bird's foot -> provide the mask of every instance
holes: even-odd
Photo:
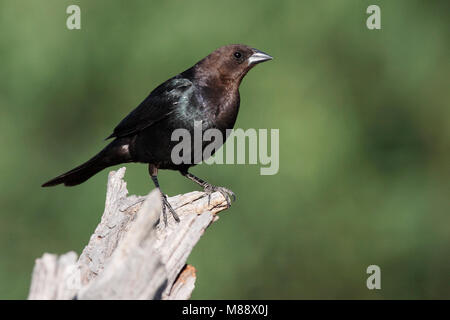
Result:
[[[210,204],[211,194],[215,192],[220,192],[224,197],[227,203],[227,207],[231,207],[231,202],[236,200],[236,198],[235,194],[231,190],[224,187],[220,187],[211,185],[210,184],[206,184],[205,188],[204,186],[204,190],[208,195],[208,207]]]
[[[169,203],[165,194],[161,194],[162,200],[162,211],[165,224],[166,227],[168,224],[166,210],[167,209],[170,211],[173,217],[176,222],[180,222],[180,220],[177,214],[170,204]]]

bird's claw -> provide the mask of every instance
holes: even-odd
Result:
[[[169,203],[167,199],[167,196],[163,194],[162,197],[162,211],[164,219],[165,226],[169,225],[168,224],[166,210],[166,208],[168,208],[176,222],[180,222],[180,220],[177,214],[170,204]]]
[[[204,190],[208,195],[208,207],[210,204],[211,194],[215,192],[220,192],[224,197],[227,203],[227,207],[231,207],[231,202],[236,200],[236,198],[235,194],[231,190],[224,187],[220,187],[211,185],[208,184],[204,189]]]

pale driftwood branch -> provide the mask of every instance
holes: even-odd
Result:
[[[40,258],[36,260],[28,299],[189,299],[194,288],[196,273],[194,266],[186,265],[188,256],[208,226],[218,218],[217,213],[227,208],[226,200],[219,192],[213,193],[208,204],[208,196],[203,192],[193,192],[168,198],[169,202],[177,212],[181,221],[177,224],[169,213],[168,226],[164,225],[163,219],[159,219],[161,212],[161,201],[159,193],[154,189],[147,197],[129,196],[124,179],[125,167],[109,173],[105,208],[101,221],[78,259],[76,253],[70,252],[60,256],[46,253]]]

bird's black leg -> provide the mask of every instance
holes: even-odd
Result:
[[[231,205],[231,200],[235,201],[236,197],[234,193],[230,190],[226,188],[222,187],[214,186],[190,173],[187,171],[180,171],[181,174],[204,188],[204,190],[208,195],[208,206],[210,203],[210,198],[212,193],[217,191],[221,193],[223,195],[227,202],[228,207],[232,206]]]
[[[157,177],[157,167],[151,164],[149,164],[149,173],[153,182],[154,182],[155,186],[159,191],[161,195],[162,201],[162,211],[164,219],[164,220],[166,227],[168,223],[167,220],[166,208],[168,208],[172,215],[174,219],[178,222],[180,222],[180,220],[174,209],[172,208],[167,199],[167,196],[161,191]]]

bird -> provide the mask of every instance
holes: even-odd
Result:
[[[233,128],[236,121],[240,105],[239,87],[243,78],[255,65],[273,59],[273,57],[259,50],[243,44],[233,44],[220,47],[191,67],[159,85],[133,110],[119,123],[105,140],[114,139],[97,154],[85,163],[44,183],[41,187],[47,187],[59,185],[74,186],[81,184],[104,169],[118,164],[134,162],[147,164],[150,177],[161,196],[163,218],[167,226],[167,208],[176,222],[180,221],[176,212],[168,202],[166,194],[162,192],[157,176],[159,170],[175,170],[202,187],[207,194],[218,191],[224,196],[229,207],[236,195],[229,189],[212,185],[190,173],[188,169],[197,164],[195,161],[176,163],[172,160],[171,151],[177,142],[171,139],[173,131],[181,128],[193,133],[195,121],[201,121],[203,131],[210,129],[217,129],[224,134],[228,130]]]

